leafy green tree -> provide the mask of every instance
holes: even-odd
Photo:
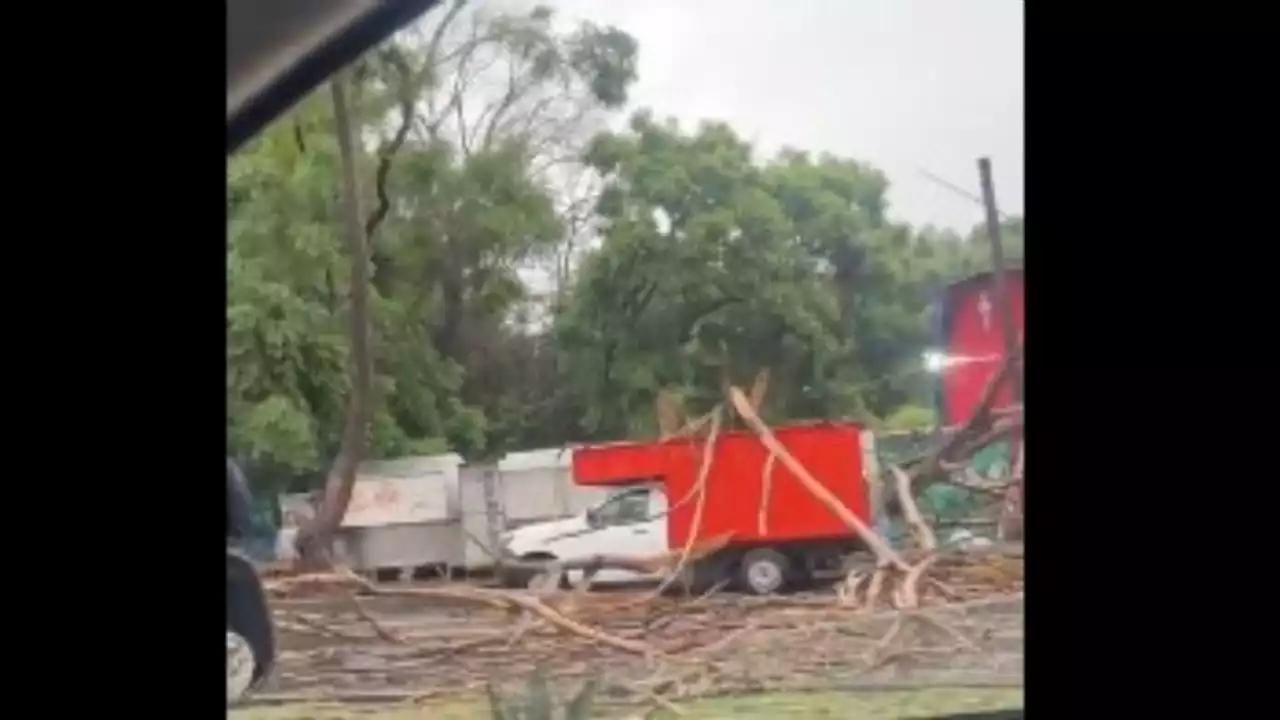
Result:
[[[555,367],[545,343],[524,328],[516,316],[531,299],[520,268],[557,253],[564,240],[563,214],[557,204],[554,168],[595,130],[590,124],[624,100],[635,75],[635,41],[616,29],[584,25],[563,32],[553,28],[549,11],[491,17],[455,1],[441,17],[366,55],[350,72],[349,112],[362,142],[353,157],[367,213],[362,222],[372,250],[370,316],[375,343],[370,438],[371,453],[381,457],[455,450],[475,455],[519,442],[528,425],[526,408],[545,400],[511,380],[532,367]],[[346,364],[351,349],[345,307],[351,267],[344,246],[338,188],[341,166],[328,93],[309,98],[229,161],[228,174],[228,452],[250,461],[253,476],[267,494],[301,482],[312,486],[338,451],[350,382]],[[510,81],[495,96],[477,67]]]
[[[851,417],[893,427],[916,427],[929,413],[933,378],[921,371],[921,352],[931,344],[930,304],[944,285],[990,266],[985,230],[913,229],[887,213],[888,178],[865,162],[791,149],[764,158],[723,122],[688,128],[639,111],[618,131],[607,129],[636,78],[637,42],[619,29],[585,24],[564,28],[547,8],[497,15],[456,0],[447,9],[353,64],[348,77],[350,119],[360,139],[352,152],[370,257],[369,320],[373,342],[368,454],[377,457],[456,451],[473,458],[569,441],[655,435],[654,400],[662,389],[702,408],[720,399],[725,383],[747,384],[764,367],[771,373],[763,414],[772,422],[818,417]],[[350,380],[351,334],[347,324],[352,265],[344,242],[339,150],[328,92],[305,100],[228,163],[228,452],[248,460],[263,492],[314,486],[341,449]],[[1010,217],[1004,225],[1006,253],[1016,263],[1022,256],[1024,221]]]
[[[927,402],[929,381],[920,370],[920,354],[930,341],[930,304],[938,288],[960,276],[977,243],[920,233],[886,218],[887,181],[881,173],[856,161],[789,150],[763,162],[724,124],[705,124],[692,133],[640,112],[625,133],[600,135],[586,158],[607,179],[596,209],[602,221],[601,247],[586,260],[556,326],[557,342],[567,367],[564,382],[571,387],[582,420],[580,432],[591,438],[654,432],[651,407],[658,390],[669,387],[692,402],[717,400],[725,381],[744,383],[760,368],[769,367],[774,378],[765,411],[778,420],[820,416],[885,417],[908,401]]]

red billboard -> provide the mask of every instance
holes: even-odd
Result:
[[[985,272],[953,284],[944,291],[941,303],[941,342],[947,359],[941,370],[941,413],[944,425],[950,426],[966,422],[975,411],[986,386],[1004,359],[1006,347],[995,285],[996,275],[992,272]],[[1017,340],[1021,342],[1024,330],[1024,275],[1021,269],[1005,270],[1005,289],[1009,296]],[[997,391],[995,408],[1006,406],[1012,402],[1012,382],[1005,382]]]

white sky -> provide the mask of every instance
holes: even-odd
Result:
[[[873,164],[889,175],[891,214],[918,226],[928,223],[964,230],[982,221],[981,207],[920,175],[923,169],[977,194],[976,157],[992,157],[996,192],[1002,212],[1023,213],[1024,181],[1023,0],[543,0],[563,17],[614,25],[634,35],[640,43],[640,71],[632,103],[692,124],[700,119],[723,119],[767,152],[783,145],[844,155]],[[536,0],[489,0],[479,3],[494,10],[531,8]]]

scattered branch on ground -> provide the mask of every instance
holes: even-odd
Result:
[[[369,624],[379,638],[391,643],[400,644],[406,644],[405,639],[389,631],[375,618],[364,608],[359,597],[352,593],[351,601],[356,614],[362,619]]]
[[[301,627],[334,640],[381,641],[402,646],[416,643],[389,630],[359,598],[410,598],[428,605],[458,605],[509,618],[504,630],[432,648],[453,661],[494,650],[543,658],[565,652],[548,643],[572,643],[643,659],[651,677],[619,686],[644,703],[679,714],[674,701],[745,679],[736,668],[748,660],[771,652],[760,638],[782,633],[791,637],[788,646],[857,648],[856,675],[873,677],[891,664],[925,662],[955,653],[983,652],[990,630],[973,636],[973,620],[958,628],[948,610],[996,593],[1020,599],[1023,561],[1019,545],[956,548],[943,546],[914,499],[915,484],[938,475],[975,490],[999,494],[1023,478],[1025,448],[1020,436],[1022,413],[991,410],[996,385],[1018,366],[1020,352],[990,382],[973,420],[954,433],[933,453],[903,467],[887,465],[886,503],[900,512],[910,533],[910,546],[895,549],[845,505],[781,443],[757,413],[768,375],[759,375],[751,396],[736,387],[728,387],[728,402],[769,452],[760,480],[766,499],[776,482],[797,482],[845,523],[874,554],[874,565],[852,569],[836,587],[837,599],[793,597],[746,598],[717,595],[724,582],[697,597],[671,598],[661,592],[698,560],[725,547],[728,535],[700,542],[702,518],[708,503],[706,486],[722,424],[722,406],[673,430],[677,420],[684,421],[683,409],[672,403],[663,426],[664,441],[679,440],[705,431],[696,485],[672,509],[694,501],[690,541],[682,548],[651,558],[604,555],[568,561],[532,562],[501,558],[503,565],[535,574],[540,580],[526,590],[499,590],[452,584],[429,587],[381,587],[340,568],[332,573],[268,578],[268,590],[278,597],[308,597],[333,587],[348,595],[356,616],[373,629],[374,638],[324,624],[301,612],[281,627],[293,632]],[[990,442],[1018,433],[1009,481],[994,482],[976,476],[963,459]],[[588,592],[595,574],[604,568],[668,575],[658,590],[622,597]],[[580,569],[584,579],[570,593],[561,590],[564,573]],[[768,528],[764,502],[757,516],[760,528]],[[778,478],[778,463],[787,471]]]

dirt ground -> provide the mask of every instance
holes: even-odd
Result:
[[[908,706],[981,709],[1020,707],[1022,671],[1022,601],[1020,591],[914,613],[858,613],[839,606],[833,594],[823,593],[764,599],[721,592],[704,598],[653,598],[647,589],[555,594],[546,601],[571,620],[630,642],[630,650],[567,632],[514,611],[452,601],[391,597],[354,597],[343,593],[273,600],[281,652],[275,673],[251,704],[232,715],[239,720],[288,720],[294,717],[358,717],[376,707],[379,717],[395,718],[407,708],[432,709],[430,717],[485,717],[477,701],[491,682],[505,695],[519,694],[536,668],[552,678],[555,691],[565,697],[594,677],[600,685],[598,706],[607,707],[645,706],[672,713],[672,705],[694,717],[737,717],[757,705],[774,716],[823,716],[826,707],[841,717],[911,717]],[[321,701],[344,703],[317,707]]]
[[[1023,694],[1020,688],[928,688],[908,691],[863,691],[795,693],[770,693],[711,698],[681,703],[679,715],[663,708],[646,710],[624,705],[600,705],[595,715],[606,718],[687,718],[691,720],[754,720],[831,718],[873,720],[900,720],[949,714],[1022,709]],[[300,703],[278,706],[262,706],[232,710],[229,720],[424,720],[472,720],[489,718],[484,701],[455,700],[361,705],[334,703]]]

